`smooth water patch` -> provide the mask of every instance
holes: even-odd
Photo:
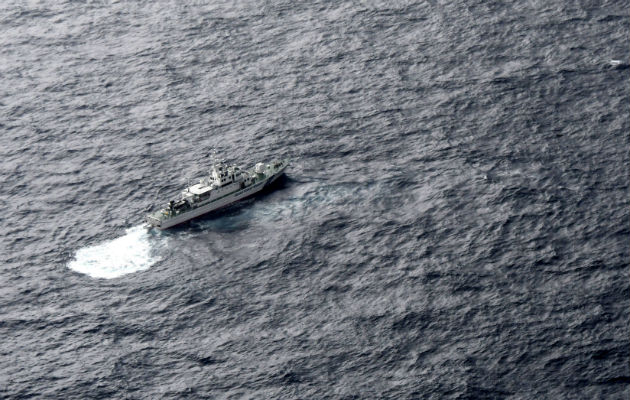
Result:
[[[305,187],[288,197],[277,196],[273,198],[252,198],[236,203],[228,208],[193,221],[193,225],[200,229],[221,232],[233,232],[243,230],[253,224],[264,224],[277,223],[286,218],[302,220],[307,213],[319,208],[341,207],[358,198],[362,199],[368,197],[370,189],[372,194],[377,192],[377,188],[364,185],[350,184],[340,184],[336,185],[326,185]]]
[[[136,226],[126,230],[126,234],[121,237],[96,245],[83,248],[78,250],[74,259],[68,265],[69,269],[97,278],[111,279],[131,273],[148,269],[160,259],[152,251],[160,239],[152,236],[150,232],[143,226]]]

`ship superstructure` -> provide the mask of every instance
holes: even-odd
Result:
[[[166,229],[228,205],[258,192],[281,176],[288,165],[288,160],[274,160],[269,163],[257,163],[252,171],[241,170],[237,165],[228,165],[222,162],[213,164],[209,175],[200,179],[198,183],[188,187],[183,191],[179,200],[169,201],[166,207],[147,216],[146,220],[150,225],[159,229]]]

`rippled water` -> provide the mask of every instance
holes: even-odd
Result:
[[[481,2],[187,2],[83,1],[4,2],[0,7],[0,135],[3,265],[0,292],[0,398],[627,398],[630,394],[629,170],[628,14],[627,2],[577,3],[530,1],[510,4]],[[286,177],[273,190],[168,232],[146,231],[141,225],[145,211],[170,199],[191,179],[206,174],[212,151],[245,167],[280,156],[293,159]]]

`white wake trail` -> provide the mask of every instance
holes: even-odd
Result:
[[[79,249],[74,258],[68,265],[69,269],[97,278],[111,279],[127,274],[148,269],[159,260],[152,249],[163,241],[150,235],[145,226],[136,226],[126,230],[126,235],[100,244]]]

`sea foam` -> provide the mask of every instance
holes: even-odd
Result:
[[[96,245],[82,248],[78,250],[74,258],[68,265],[69,269],[97,278],[111,279],[131,273],[148,269],[160,259],[153,254],[152,250],[157,244],[157,238],[152,237],[144,226],[136,226],[126,230],[126,235]]]

